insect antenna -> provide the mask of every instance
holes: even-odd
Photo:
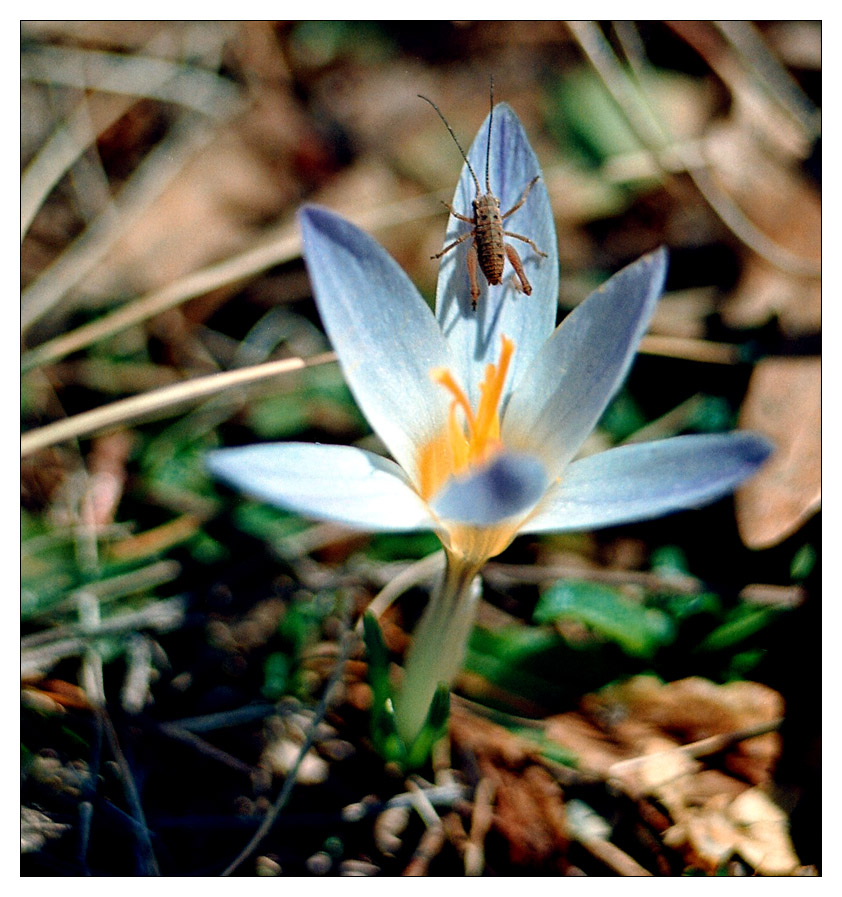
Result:
[[[455,143],[467,166],[472,176],[476,186],[477,196],[481,195],[481,188],[477,176],[470,163],[455,134],[442,113],[434,102],[428,98],[420,94],[416,95],[430,104],[440,117]]]
[[[490,109],[488,133],[487,143],[486,166],[486,188],[487,194],[491,192],[489,175],[490,155],[490,147],[493,118],[493,73],[490,77]]]

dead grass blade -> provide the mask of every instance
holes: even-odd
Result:
[[[170,413],[184,405],[228,390],[305,368],[335,361],[335,353],[329,352],[307,359],[295,358],[278,360],[247,368],[208,375],[115,402],[47,425],[24,434],[21,439],[21,457],[26,456],[45,447],[95,433],[114,426],[125,424],[163,412]]]

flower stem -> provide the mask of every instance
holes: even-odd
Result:
[[[446,551],[446,563],[438,585],[417,627],[405,667],[401,689],[396,701],[395,716],[398,733],[407,745],[413,742],[423,727],[434,695],[440,683],[444,683],[449,687],[462,667],[468,639],[473,626],[478,601],[481,594],[481,583],[477,575],[481,565]]]

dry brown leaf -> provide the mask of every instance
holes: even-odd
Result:
[[[737,732],[780,719],[783,713],[783,701],[778,693],[764,685],[753,682],[735,682],[719,685],[699,677],[692,677],[666,684],[651,676],[637,676],[625,683],[603,690],[595,700],[602,702],[603,713],[611,707],[614,713],[623,712],[626,716],[617,728],[628,727],[632,722],[654,727],[658,734],[664,733],[677,739],[679,743],[692,743],[711,736]],[[737,743],[725,753],[725,764],[728,769],[754,784],[768,781],[780,751],[780,736],[775,732]]]
[[[76,44],[96,49],[121,50],[141,49],[163,30],[161,21],[98,20],[51,20],[21,22],[21,35],[26,39],[45,43],[50,42]],[[177,30],[178,35],[182,36],[184,32],[191,23],[168,22],[168,26]]]
[[[817,511],[821,504],[821,363],[819,358],[766,358],[755,367],[741,412],[740,426],[767,435],[775,446],[775,453],[758,474],[738,490],[736,497],[736,515],[741,537],[748,547],[758,549],[770,547],[782,541],[794,532]]]
[[[518,737],[499,726],[471,715],[457,705],[452,705],[451,736],[455,745],[475,757],[482,776],[490,781],[496,794],[493,828],[504,840],[508,848],[508,859],[512,864],[528,868],[535,873],[558,873],[566,868],[567,839],[562,791],[555,780],[539,762],[537,750]]]
[[[545,732],[548,739],[562,746],[577,757],[577,766],[584,772],[607,779],[611,767],[618,761],[634,756],[634,751],[627,746],[617,744],[609,734],[577,712],[572,712],[551,717],[546,720]]]
[[[713,311],[714,305],[715,291],[707,288],[698,288],[671,292],[659,301],[651,324],[652,332],[656,334],[694,339],[704,339],[706,335],[705,320]]]
[[[129,233],[115,244],[109,256],[86,285],[86,290],[99,295],[128,290],[141,292],[155,288],[248,246],[257,237],[259,223],[278,214],[298,196],[298,184],[291,171],[270,163],[268,154],[273,144],[278,155],[282,155],[284,147],[279,135],[271,135],[271,123],[280,128],[279,113],[264,97],[244,113],[220,128],[207,146],[189,161],[161,195],[133,225]]]
[[[694,677],[665,684],[653,676],[639,676],[582,699],[582,712],[561,714],[546,720],[545,736],[577,755],[580,769],[606,778],[617,774],[618,763],[713,736],[734,733],[778,720],[783,712],[783,701],[778,693],[758,683],[736,682],[721,686],[702,678]],[[767,782],[780,752],[780,736],[771,732],[736,744],[723,753],[725,766],[732,773],[752,784]],[[645,791],[644,780],[630,772],[625,780],[633,792]]]
[[[677,823],[663,835],[666,844],[683,852],[688,862],[699,866],[713,874],[735,855],[742,857],[758,874],[774,876],[791,875],[799,870],[800,863],[790,840],[786,815],[760,788],[752,788],[731,800],[724,796],[713,798],[701,807],[687,806],[677,812]]]
[[[638,676],[583,699],[580,712],[558,715],[544,721],[543,736],[576,754],[579,774],[597,776],[637,802],[638,807],[669,813],[657,830],[667,830],[664,843],[682,852],[686,863],[713,873],[734,856],[739,856],[760,874],[791,874],[800,867],[788,836],[785,816],[757,786],[768,782],[780,752],[780,738],[774,731],[733,743],[728,736],[776,724],[784,709],[779,693],[758,683],[738,682],[721,685],[696,677],[665,684],[653,676]],[[555,857],[551,847],[561,829],[561,794],[552,790],[539,770],[539,748],[528,741],[455,705],[452,726],[454,744],[477,758],[481,773],[497,785],[496,831],[505,837],[515,862],[545,863]],[[707,753],[717,754],[716,768],[705,769]]]
[[[728,818],[740,832],[736,849],[760,874],[773,875],[791,874],[799,864],[789,837],[787,816],[761,788],[753,788],[737,797],[728,807]]]
[[[735,126],[717,131],[706,146],[713,157],[717,174],[725,190],[760,231],[773,241],[805,261],[819,263],[821,259],[821,197],[814,186],[764,153],[762,147],[745,131]],[[821,326],[821,281],[817,278],[799,277],[782,271],[754,253],[747,253],[741,278],[735,290],[721,310],[726,325],[736,328],[758,327],[777,314],[783,332],[791,336],[818,333]]]
[[[35,852],[40,850],[48,839],[58,838],[65,832],[71,830],[72,824],[54,822],[49,816],[34,808],[21,805],[21,821],[20,825],[21,849],[22,854]]]
[[[745,781],[756,783],[768,781],[780,751],[780,737],[774,732],[737,743],[724,753],[724,766],[741,779],[713,770],[703,770],[703,761],[680,749],[680,745],[777,721],[783,710],[783,701],[775,691],[754,682],[737,682],[722,686],[696,677],[662,685],[655,677],[639,676],[587,698],[582,705],[631,756],[610,766],[606,777],[633,798],[653,797],[670,815],[674,823],[665,835],[665,843],[683,852],[686,862],[712,873],[737,854],[762,875],[792,874],[800,865],[789,838],[786,816],[759,787],[750,788]],[[558,728],[547,731],[558,737]]]

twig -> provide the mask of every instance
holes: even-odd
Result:
[[[22,354],[21,367],[23,371],[52,362],[129,328],[184,302],[220,287],[244,281],[278,264],[297,258],[301,253],[301,240],[294,222],[285,222],[269,232],[259,246],[187,275],[165,286],[130,301],[117,310],[91,323],[42,344]],[[354,223],[367,230],[376,230],[437,215],[438,207],[433,194],[418,197],[364,210],[349,216]]]
[[[368,605],[365,613],[372,613],[378,619],[398,597],[413,587],[427,581],[443,568],[444,556],[444,551],[438,551],[408,566],[387,583]],[[358,621],[355,628],[358,634],[362,634],[362,616]]]
[[[427,791],[430,788],[425,789],[416,782],[411,779],[407,782],[409,800],[413,807],[418,813],[425,825],[429,828],[437,826],[441,824],[441,820],[428,796]]]
[[[265,718],[276,712],[276,704],[249,705],[232,710],[219,712],[197,717],[183,718],[173,722],[182,730],[196,733],[214,731],[224,728],[234,727]]]
[[[215,760],[232,769],[250,778],[254,772],[253,767],[191,732],[174,723],[161,723],[157,727],[162,734],[192,748],[201,754]]]
[[[173,628],[182,622],[184,614],[184,602],[181,597],[157,602],[140,610],[117,615],[99,623],[96,627],[88,629],[82,624],[67,625],[35,633],[21,639],[21,677],[35,675],[51,668],[58,660],[83,653],[91,641],[106,635],[116,635],[142,628],[165,630]]]
[[[127,664],[127,669],[120,695],[120,701],[123,708],[128,714],[136,714],[141,712],[149,699],[149,692],[153,674],[153,647],[152,640],[146,635],[139,633],[134,633],[129,639],[126,652]]]
[[[514,582],[539,584],[565,578],[572,578],[601,583],[621,585],[638,585],[651,591],[669,591],[690,595],[698,594],[706,588],[702,581],[690,575],[665,575],[657,573],[642,571],[593,568],[573,563],[556,563],[545,565],[520,565],[491,562],[483,569],[483,577],[493,583],[508,585]]]
[[[574,563],[556,563],[544,565],[514,565],[492,562],[483,569],[483,575],[489,582],[504,586],[517,582],[541,585],[559,579],[576,579],[615,585],[637,585],[649,591],[666,591],[687,595],[696,595],[708,588],[703,581],[689,574],[663,574],[655,572],[616,569],[594,568]],[[756,583],[744,587],[738,594],[740,600],[757,605],[777,607],[796,607],[801,605],[806,597],[805,588],[795,585],[790,586]]]
[[[299,358],[283,359],[248,368],[211,374],[124,399],[47,425],[24,434],[21,439],[21,457],[26,456],[42,448],[84,436],[89,436],[105,429],[162,412],[171,413],[179,406],[234,388],[298,370],[335,361],[335,353],[329,352],[306,359]]]
[[[644,354],[709,363],[732,365],[740,362],[741,352],[740,347],[732,344],[716,342],[707,340],[665,335],[648,334],[641,340],[639,351]]]
[[[643,426],[622,441],[623,445],[640,443],[664,438],[672,435],[678,431],[686,428],[703,406],[704,400],[703,394],[697,393],[673,408],[667,413]]]
[[[80,637],[87,640],[145,628],[163,629],[181,623],[184,615],[185,603],[181,597],[157,601],[138,610],[121,613],[100,621],[93,625],[86,621],[58,626],[51,629],[39,631],[21,638],[21,649],[26,650],[45,644],[53,643],[66,638]],[[96,597],[96,593],[88,589],[82,589],[75,593],[77,600],[83,595]]]
[[[88,324],[50,340],[23,354],[20,362],[23,371],[58,360],[65,356],[118,333],[185,302],[222,286],[243,281],[277,264],[294,259],[300,254],[300,239],[292,223],[287,222],[269,235],[259,246],[184,276],[173,282],[128,302],[119,308]]]
[[[464,863],[465,875],[473,877],[481,875],[485,865],[484,842],[493,821],[493,807],[496,789],[495,785],[490,778],[481,778],[477,786],[474,796],[470,831],[464,854]]]
[[[751,584],[744,587],[739,594],[740,600],[761,606],[794,608],[803,604],[806,599],[806,591],[803,587],[796,585],[785,586],[774,584]]]
[[[115,201],[72,243],[59,256],[36,280],[24,289],[21,295],[21,332],[25,333],[35,322],[58,304],[103,258],[114,244],[146,209],[151,205],[190,159],[213,138],[214,132],[202,121],[197,121],[195,114],[189,113],[173,127],[168,136],[149,152]]]
[[[129,572],[86,584],[82,589],[96,596],[101,603],[112,601],[143,590],[152,589],[175,579],[182,572],[180,563],[171,559],[164,559]],[[81,590],[76,590],[63,599],[46,610],[31,615],[26,619],[35,620],[47,616],[52,620],[57,614],[67,610],[77,601],[77,592]],[[28,553],[34,553],[29,543],[24,543],[24,550]]]
[[[342,809],[342,819],[346,822],[356,822],[371,815],[378,814],[387,809],[409,807],[414,807],[416,798],[409,791],[394,796],[384,803],[375,799],[371,800],[367,799],[348,805]],[[450,783],[443,785],[436,785],[425,789],[425,797],[430,804],[435,807],[451,807],[458,801],[465,799],[468,794],[468,788],[458,783]]]
[[[144,874],[158,875],[160,872],[152,845],[142,806],[131,769],[122,750],[111,719],[107,711],[104,687],[102,660],[96,644],[89,644],[85,651],[82,670],[82,681],[88,702],[103,724],[109,746],[120,770],[124,794],[135,822],[138,841],[142,849],[140,860]],[[99,616],[99,607],[96,598],[88,593],[81,592],[79,598],[80,625],[87,630],[98,630],[102,625]]]
[[[230,876],[259,846],[270,831],[286,804],[296,782],[299,769],[306,755],[316,741],[318,728],[325,716],[334,697],[335,689],[342,676],[348,656],[355,639],[348,627],[349,608],[346,601],[344,609],[343,634],[341,638],[341,651],[333,671],[326,685],[321,699],[314,712],[310,728],[300,748],[296,759],[286,778],[276,801],[264,817],[258,829],[247,844],[237,856],[220,874],[224,877]]]
[[[695,759],[719,753],[742,741],[761,736],[778,730],[783,723],[783,719],[775,719],[736,731],[714,735],[691,743],[615,762],[608,770],[608,777],[619,779],[634,767],[651,763],[654,757],[681,754],[691,759]]]
[[[407,877],[418,877],[427,875],[431,861],[438,855],[445,842],[444,826],[440,823],[436,826],[425,830],[409,863],[401,875]]]
[[[735,50],[746,67],[753,72],[758,81],[784,110],[798,123],[807,138],[812,142],[821,132],[821,113],[786,69],[773,54],[755,25],[748,21],[716,21],[715,24]]]
[[[143,849],[143,854],[142,858],[146,873],[158,876],[160,872],[151,841],[150,833],[146,823],[145,816],[131,769],[122,750],[112,722],[104,707],[99,707],[96,712],[102,717],[108,742],[121,773],[121,778],[124,792],[136,825],[135,829]]]
[[[608,840],[611,830],[609,823],[593,810],[590,806],[579,800],[574,799],[567,802],[566,809],[566,826],[568,835],[608,867],[623,876],[651,876],[651,873],[630,856]]]
[[[424,789],[425,800],[432,806],[436,807],[440,806],[447,807],[464,798],[468,792],[467,787],[456,783],[451,783],[443,785],[437,785]],[[386,802],[386,807],[409,806],[414,806],[414,799],[411,791],[394,796]]]
[[[624,877],[651,877],[651,873],[625,852],[608,840],[595,837],[583,838],[578,842],[590,853],[608,867]]]
[[[323,549],[329,546],[346,542],[351,538],[359,538],[359,532],[352,529],[333,522],[316,523],[299,532],[284,538],[281,550],[285,559],[298,560],[304,556]]]
[[[21,79],[30,81],[73,87],[82,90],[131,95],[134,99],[144,97],[182,105],[213,119],[227,118],[241,93],[233,82],[207,69],[136,53],[131,55],[77,48],[39,45],[25,50],[21,55]]]
[[[426,789],[420,787],[416,782],[409,780],[407,784],[413,806],[422,818],[426,828],[409,863],[402,873],[403,876],[412,877],[425,876],[428,872],[430,862],[438,855],[445,843],[445,830],[441,819],[435,810],[426,793]]]
[[[91,123],[89,99],[83,100],[54,132],[27,166],[21,177],[21,240],[48,195],[64,174],[103,131],[120,119],[142,97],[151,97],[184,105],[212,118],[226,117],[231,113],[237,98],[237,89],[230,82],[211,72],[153,57],[163,41],[155,37],[141,50],[149,56],[111,54],[65,47],[45,46],[25,50],[21,55],[21,77],[26,80],[65,84],[109,94],[111,101],[105,108],[98,103],[96,120]]]
[[[682,154],[681,146],[672,140],[661,120],[656,124],[642,113],[639,102],[644,96],[633,88],[629,79],[607,40],[594,22],[570,21],[568,26],[588,59],[606,87],[610,95],[638,138],[652,154],[663,174],[668,176],[669,170],[659,161],[663,152]],[[686,172],[705,200],[724,224],[739,240],[771,265],[786,273],[796,276],[815,279],[821,276],[821,265],[792,252],[774,241],[755,227],[733,200],[718,187],[708,171],[684,159]]]

